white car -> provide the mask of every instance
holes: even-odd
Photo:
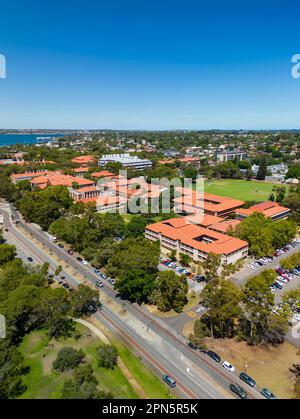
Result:
[[[281,276],[278,276],[277,279],[277,281],[279,281],[283,283],[288,283],[289,281],[285,278]]]
[[[225,369],[233,373],[235,370],[235,369],[229,362],[225,361],[224,360],[223,364],[222,364]]]
[[[82,260],[82,262],[85,266],[89,264],[88,263],[86,260]]]

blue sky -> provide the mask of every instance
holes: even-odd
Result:
[[[187,129],[236,128],[253,129],[300,128],[300,79],[296,80],[291,77],[291,56],[300,52],[300,36],[299,27],[300,5],[298,0],[246,0],[242,1],[162,0],[122,0],[73,2],[65,0],[44,2],[32,0],[20,1],[11,0],[1,5],[0,24],[0,54],[5,54],[7,61],[7,79],[0,79],[0,128],[42,128]]]

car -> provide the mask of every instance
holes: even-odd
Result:
[[[240,379],[247,384],[252,387],[254,387],[256,384],[256,382],[248,375],[244,372],[241,372],[239,376]]]
[[[277,287],[272,284],[270,287],[271,290],[274,294],[277,290]]]
[[[57,245],[61,248],[64,248],[64,245],[60,243]]]
[[[176,387],[176,382],[171,376],[167,375],[163,375],[162,380],[163,378],[163,381],[169,385],[169,386],[173,388]]]
[[[115,280],[111,278],[109,278],[108,281],[110,284],[114,286],[115,284]]]
[[[261,393],[265,398],[270,399],[277,399],[275,395],[269,390],[266,388],[264,388],[261,392]]]
[[[279,283],[281,282],[276,281],[275,280],[274,285],[276,288],[281,289],[283,288],[281,284]]]
[[[87,261],[83,259],[82,262],[82,264],[86,266],[87,264],[88,266],[88,262]]]
[[[235,370],[235,369],[228,361],[224,361],[222,365],[227,371],[228,369],[228,371],[233,373]]]
[[[107,279],[107,275],[106,275],[103,273],[100,274],[100,275],[102,279],[105,279],[103,280]]]
[[[104,287],[103,283],[101,281],[97,281],[96,284],[96,286],[100,288]]]
[[[67,252],[69,255],[73,255],[73,251],[72,250],[68,250]]]
[[[208,350],[206,353],[207,355],[215,361],[219,363],[221,361],[221,357],[218,354],[211,350]]]
[[[243,388],[239,385],[237,383],[233,383],[231,384],[230,385],[230,390],[242,399],[247,399],[247,394]]]
[[[205,282],[206,280],[205,276],[201,275],[197,275],[196,274],[195,279],[198,283]]]
[[[196,350],[198,349],[198,346],[192,342],[190,341],[189,340],[188,345],[191,349]]]
[[[80,257],[75,258],[80,262],[82,262],[83,259]]]
[[[62,285],[65,289],[69,289],[70,288],[68,284],[67,283],[63,283]]]
[[[277,279],[277,281],[279,281],[283,283],[288,283],[289,282],[288,279],[285,278],[281,276],[278,276]]]
[[[33,262],[33,258],[31,257],[27,257],[27,261],[31,263]]]

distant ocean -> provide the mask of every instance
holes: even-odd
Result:
[[[24,145],[37,144],[35,143],[41,142],[36,138],[46,137],[53,138],[62,137],[67,134],[40,134],[36,135],[26,134],[0,134],[0,147],[3,146],[11,146],[19,144]]]

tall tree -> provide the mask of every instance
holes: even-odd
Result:
[[[159,272],[156,280],[154,284],[154,289],[152,294],[150,298],[151,302],[157,305],[158,309],[164,312],[169,311],[173,309],[177,312],[181,312],[184,306],[187,302],[188,283],[185,275],[179,276],[174,272],[170,271]]]

